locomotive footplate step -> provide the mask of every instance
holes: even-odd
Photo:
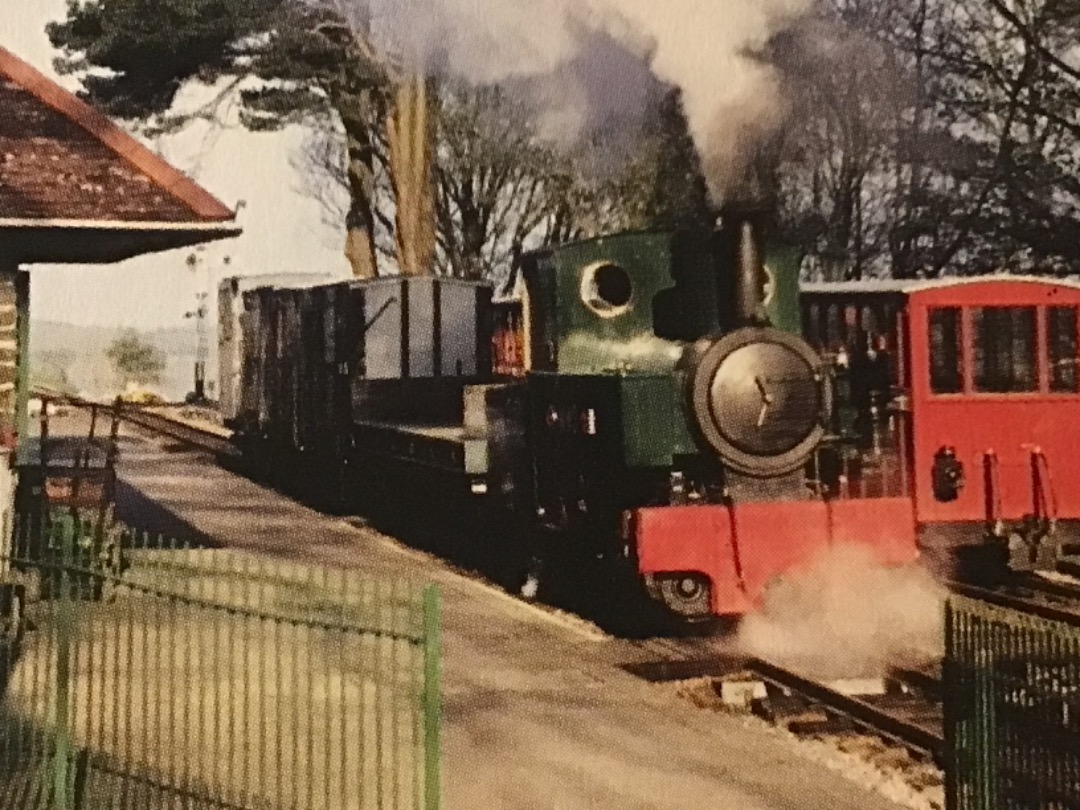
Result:
[[[364,420],[354,423],[354,432],[359,453],[372,453],[470,475],[484,475],[488,470],[488,443],[485,439],[469,436],[461,425],[405,425]]]

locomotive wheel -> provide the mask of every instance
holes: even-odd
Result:
[[[710,606],[711,602],[710,584],[705,576],[693,573],[679,573],[656,576],[653,583],[653,588],[660,601],[670,610],[681,617],[693,619],[705,619],[711,616]]]

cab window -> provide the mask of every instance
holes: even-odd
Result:
[[[962,390],[963,378],[961,366],[962,354],[961,350],[960,309],[955,307],[930,309],[929,314],[929,361],[932,393],[947,394],[958,393]]]
[[[1034,307],[986,307],[972,309],[974,390],[981,393],[1012,393],[1035,392],[1039,386],[1036,362],[1036,311]]]

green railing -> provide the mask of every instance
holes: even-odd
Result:
[[[438,810],[439,804],[440,659],[438,594],[435,588],[374,581],[351,572],[223,549],[192,548],[115,529],[105,532],[69,519],[42,531],[20,531],[4,556],[0,645],[0,808],[66,810],[107,808],[384,809]]]
[[[952,597],[946,606],[946,656],[945,660],[946,810],[1063,810],[1080,807],[1080,628],[960,597]]]

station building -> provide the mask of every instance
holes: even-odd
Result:
[[[12,525],[17,449],[27,439],[29,387],[29,314],[34,266],[41,264],[101,264],[121,261],[138,255],[181,248],[239,235],[234,212],[106,117],[0,45],[0,506],[5,545]]]

